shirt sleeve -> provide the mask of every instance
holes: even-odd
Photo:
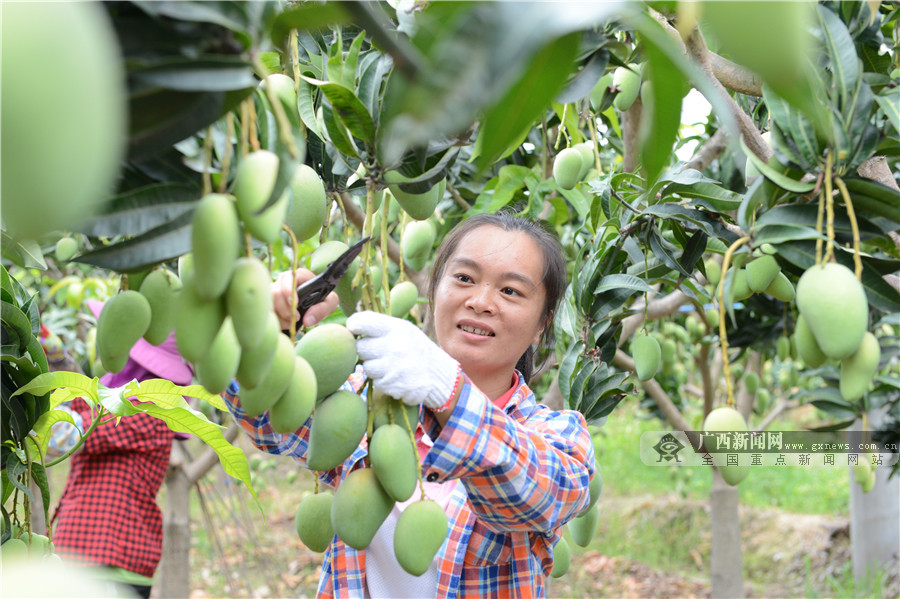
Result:
[[[534,403],[532,393],[517,403],[531,405],[534,409],[522,411],[520,420],[494,406],[467,378],[461,390],[460,398],[446,425],[436,435],[434,445],[423,461],[426,478],[436,482],[458,478],[464,483],[472,510],[485,525],[496,532],[516,531],[549,533],[564,524],[586,507],[589,501],[588,485],[595,468],[593,444],[582,414],[572,410],[554,411]]]

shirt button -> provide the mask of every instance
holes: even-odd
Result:
[[[430,482],[434,482],[438,480],[439,476],[437,472],[431,471],[426,477],[426,481]]]

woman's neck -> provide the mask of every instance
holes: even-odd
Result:
[[[506,370],[500,373],[495,372],[489,373],[470,372],[463,367],[465,373],[476,387],[487,397],[492,401],[502,396],[509,390],[513,383],[515,374],[514,369]]]

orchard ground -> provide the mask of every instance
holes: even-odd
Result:
[[[642,465],[637,455],[637,440],[643,430],[658,430],[661,424],[636,408],[623,405],[595,435],[605,485],[600,499],[601,517],[593,542],[584,549],[573,544],[572,566],[563,578],[549,580],[548,597],[709,597],[709,499],[710,473],[706,468],[655,468]],[[254,463],[253,475],[264,517],[245,488],[216,469],[202,481],[192,498],[191,595],[192,599],[231,597],[314,597],[323,556],[305,549],[294,531],[294,512],[303,494],[313,491],[314,478],[290,459],[262,454],[240,437],[238,442]],[[748,597],[898,597],[900,590],[898,567],[872,574],[866,581],[853,581],[849,537],[849,472],[844,468],[807,470],[795,468],[755,468],[740,488],[745,581]],[[777,426],[798,427],[814,414],[800,408]],[[62,489],[65,473],[57,467],[50,472],[52,489]],[[189,451],[203,449],[188,440]],[[165,487],[158,500],[164,505]]]

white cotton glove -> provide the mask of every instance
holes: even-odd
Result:
[[[441,410],[455,392],[461,372],[458,363],[430,339],[415,325],[409,321],[370,311],[360,311],[347,318],[346,327],[357,336],[357,352],[363,363],[366,375],[372,379],[375,389],[411,405],[423,404],[433,410]]]

